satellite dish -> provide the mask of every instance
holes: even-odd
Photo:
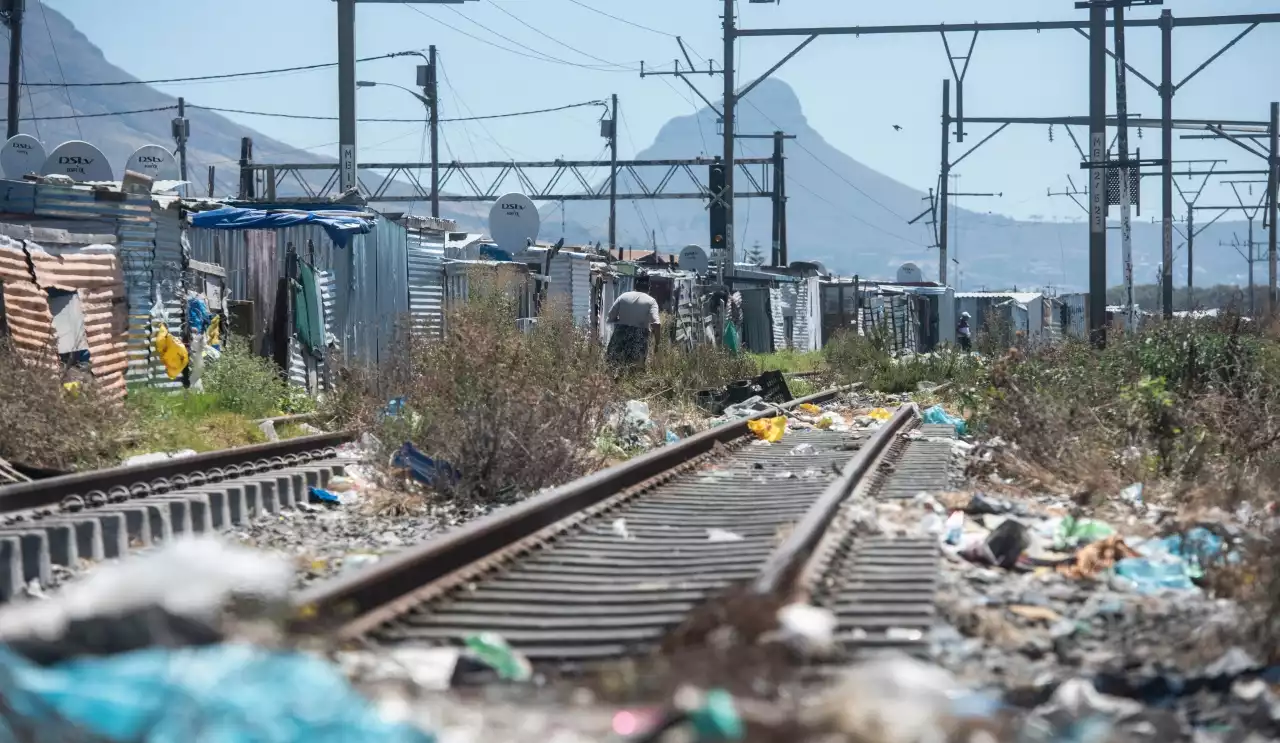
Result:
[[[154,181],[170,180],[179,180],[180,174],[178,165],[172,153],[161,146],[152,144],[143,146],[133,153],[126,162],[125,169],[148,176]]]
[[[898,269],[896,277],[897,282],[902,284],[915,283],[924,283],[924,278],[922,270],[915,263],[905,263]]]
[[[41,142],[31,135],[25,134],[17,134],[5,142],[3,151],[0,151],[0,167],[5,177],[13,179],[21,179],[28,174],[40,172],[46,160],[46,152]]]
[[[703,273],[707,271],[709,267],[709,260],[706,251],[697,245],[688,245],[682,249],[678,256],[678,263],[681,270],[692,271],[696,273]]]
[[[500,196],[491,209],[489,216],[489,230],[491,239],[502,249],[512,254],[523,251],[536,240],[540,227],[540,215],[531,200],[525,195],[513,192]]]
[[[46,159],[41,171],[41,175],[65,175],[78,182],[95,181],[114,181],[112,170],[106,158],[98,148],[84,141],[74,140],[59,145]]]

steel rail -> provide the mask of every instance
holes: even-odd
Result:
[[[807,560],[812,556],[846,499],[850,496],[896,439],[918,417],[919,409],[913,402],[901,406],[893,416],[846,465],[838,478],[825,489],[785,540],[767,559],[753,585],[755,592],[764,595],[775,595],[793,592]]]
[[[503,511],[474,522],[444,536],[389,557],[361,571],[342,576],[303,592],[294,599],[295,621],[298,629],[335,632],[341,637],[355,637],[380,622],[412,608],[418,598],[436,582],[494,556],[545,529],[596,506],[614,496],[669,473],[714,450],[717,446],[749,435],[748,422],[774,414],[770,410],[708,430],[541,494]],[[851,388],[836,387],[776,407],[788,410],[804,403],[826,401]]]
[[[95,496],[106,498],[114,491],[135,495],[147,492],[152,483],[173,479],[177,487],[185,487],[183,480],[195,473],[210,473],[214,479],[239,473],[246,465],[257,471],[275,465],[271,460],[279,460],[279,467],[288,464],[287,459],[300,457],[354,440],[356,435],[353,431],[319,434],[198,454],[192,456],[71,474],[0,487],[0,514],[59,506],[70,499],[79,498],[89,502]],[[233,467],[236,471],[232,473],[222,472]]]

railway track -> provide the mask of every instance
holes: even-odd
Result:
[[[309,486],[323,487],[349,463],[337,455],[337,447],[355,438],[353,433],[321,434],[138,465],[79,473],[0,487],[0,601],[8,600],[32,580],[49,583],[54,565],[73,566],[80,561],[108,559],[182,535],[227,529],[266,513],[274,513],[309,500]]]
[[[755,442],[745,420],[721,426],[543,494],[435,540],[310,589],[296,599],[301,624],[342,638],[382,645],[454,646],[477,632],[497,632],[531,661],[564,667],[651,652],[697,608],[733,586],[752,585],[757,592],[815,598],[836,610],[847,647],[897,647],[919,651],[933,615],[932,582],[937,571],[937,547],[933,543],[860,540],[847,512],[851,495],[871,493],[893,480],[887,464],[909,448],[901,435],[919,426],[918,408],[907,404],[875,432],[791,431],[773,446]],[[793,403],[828,401],[839,393],[830,389]]]

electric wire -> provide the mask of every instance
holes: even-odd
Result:
[[[573,4],[595,13],[613,20],[636,28],[672,38],[677,36],[671,33],[652,28],[620,17],[598,9],[578,0],[568,0]]]
[[[37,5],[40,10],[43,24],[50,42],[51,48],[62,84],[68,105],[74,117],[76,109],[71,97],[70,90],[66,83],[66,78],[55,41],[49,25],[42,0],[37,0]],[[83,134],[78,117],[74,118],[78,137],[83,140]]]
[[[124,111],[89,113],[84,113],[73,115],[30,117],[21,117],[19,121],[51,121],[81,118],[97,118],[119,116],[177,110],[176,105],[149,108]],[[7,121],[3,117],[0,121]]]
[[[658,210],[658,203],[654,200],[650,200],[650,207],[653,212],[655,220],[658,226],[658,231],[662,233],[663,241],[664,245],[671,245],[665,229],[665,225]],[[618,117],[621,123],[630,145],[635,156],[639,156],[639,150],[636,146],[633,136],[625,119]]]
[[[525,21],[492,0],[487,0],[488,3],[501,12],[537,34],[569,50],[609,66],[632,72],[638,72],[639,68],[613,62],[607,59],[602,58],[583,51],[561,40],[550,35]]]
[[[450,123],[499,119],[556,112],[590,106],[599,106],[606,105],[602,99],[583,102],[548,108],[488,115],[440,119],[440,123]],[[190,108],[215,112],[289,119],[334,121],[338,120],[338,116],[327,116],[258,111],[186,104]],[[421,118],[360,118],[356,121],[371,123],[419,123]]]
[[[531,50],[514,49],[476,35],[471,33],[440,19],[409,3],[401,3],[404,7],[438,24],[474,40],[500,50],[519,56],[538,61],[565,65],[600,72],[626,73],[631,70],[609,69],[594,65],[583,64],[561,59],[544,53]],[[508,38],[501,34],[494,32],[483,25],[468,18],[449,6],[445,6],[465,19],[502,38]],[[522,46],[519,42],[507,39],[518,46]]]
[[[332,62],[254,71],[159,79],[98,82],[26,83],[28,87],[106,87],[215,81],[249,77],[256,78],[336,67],[338,63]],[[357,63],[421,54],[421,50],[408,50],[356,59]]]
[[[470,113],[474,113],[451,83],[446,68],[439,60],[437,64],[440,70],[441,77],[449,91],[452,99],[465,111]],[[509,160],[516,160],[512,154],[492,133],[483,122],[483,120],[472,117],[470,120],[476,121],[486,137],[496,145],[498,149],[504,153]]]

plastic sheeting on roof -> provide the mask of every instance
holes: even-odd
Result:
[[[336,245],[347,247],[352,235],[371,233],[374,221],[371,215],[336,210],[304,211],[293,210],[275,211],[234,207],[225,207],[191,215],[192,226],[213,229],[276,229],[311,223],[321,226]]]

